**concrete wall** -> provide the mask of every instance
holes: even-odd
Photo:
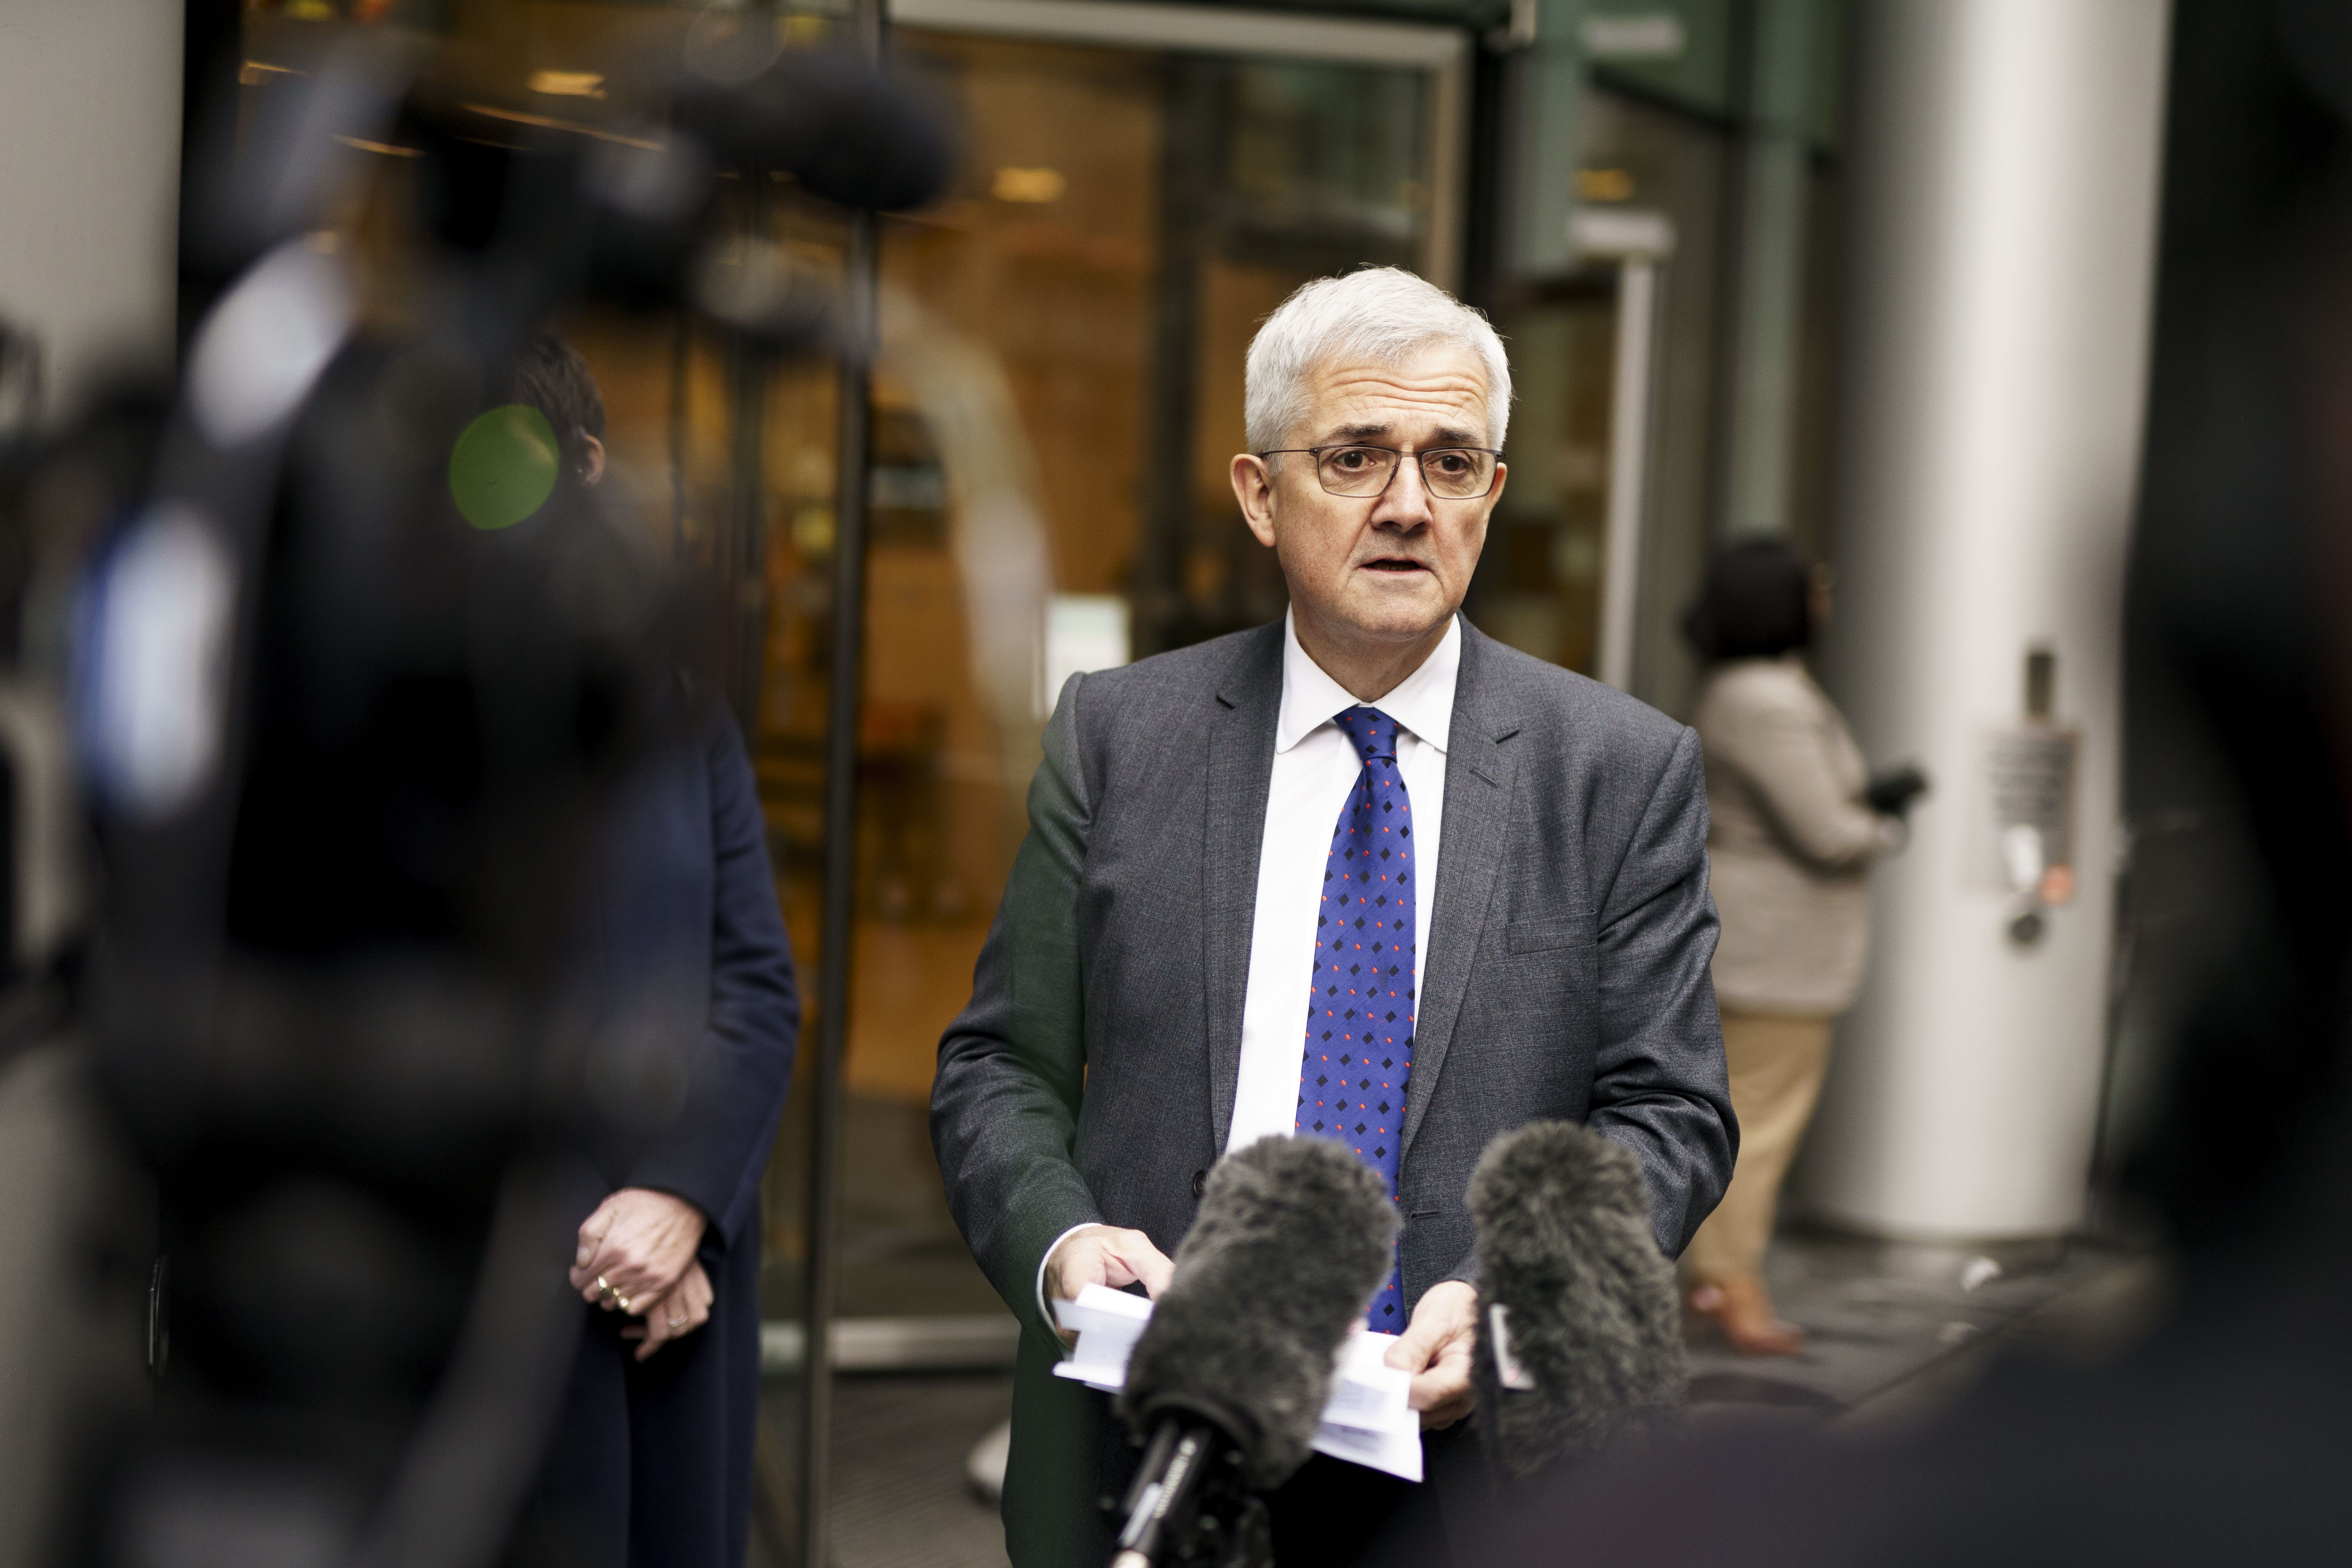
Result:
[[[71,405],[97,370],[118,355],[155,361],[172,353],[176,294],[176,222],[181,127],[183,7],[176,0],[7,0],[0,5],[0,316],[37,334],[43,347],[51,412]]]
[[[2150,0],[1875,0],[1862,14],[1853,177],[1852,311],[1841,438],[1839,621],[1832,627],[1827,675],[1873,763],[1923,762],[1937,790],[1916,813],[1913,844],[1876,874],[1872,976],[1847,1022],[1797,1192],[1811,1211],[1876,1234],[1986,1238],[2063,1233],[2082,1215],[2102,1059],[2119,788],[2120,599],[2147,373],[2168,8]],[[1984,876],[1985,733],[2020,721],[2022,660],[2038,645],[2057,655],[2057,723],[2082,732],[2074,814],[2078,891],[2030,947],[2007,933],[2019,900]]]

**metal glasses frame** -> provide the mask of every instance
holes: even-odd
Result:
[[[1279,455],[1302,454],[1316,457],[1318,483],[1328,493],[1347,499],[1372,499],[1383,494],[1402,467],[1402,458],[1411,456],[1420,469],[1423,486],[1435,500],[1476,500],[1491,495],[1502,465],[1503,453],[1500,449],[1459,446],[1440,447],[1412,453],[1360,443],[1336,443],[1316,447],[1271,449],[1255,454],[1262,460]],[[1381,488],[1372,491],[1353,493],[1334,489],[1324,477],[1319,464],[1322,453],[1341,450],[1359,450],[1385,453],[1394,459]],[[1495,458],[1495,467],[1488,476],[1486,488],[1475,495],[1449,495],[1441,493],[1432,482],[1425,463],[1430,457],[1449,452],[1478,452]]]

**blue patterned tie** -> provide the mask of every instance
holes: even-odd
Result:
[[[1378,1171],[1395,1199],[1413,1033],[1417,937],[1410,799],[1396,763],[1398,722],[1376,709],[1359,706],[1334,719],[1362,759],[1361,771],[1342,808],[1328,850],[1318,921],[1317,951],[1296,1130],[1345,1142]],[[1370,1327],[1395,1334],[1406,1327],[1400,1268],[1395,1268],[1370,1306]]]

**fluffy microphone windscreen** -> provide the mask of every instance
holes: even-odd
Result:
[[[1209,1175],[1197,1218],[1175,1254],[1173,1276],[1129,1362],[1119,1409],[1140,1439],[1160,1418],[1173,1414],[1207,1417],[1242,1447],[1248,1484],[1264,1490],[1280,1485],[1304,1462],[1330,1391],[1338,1352],[1390,1270],[1399,1222],[1379,1174],[1345,1146],[1313,1137],[1270,1137],[1224,1157]]]
[[[1482,1292],[1477,1367],[1480,1425],[1505,1469],[1527,1477],[1559,1460],[1590,1455],[1617,1438],[1660,1428],[1677,1420],[1685,1397],[1685,1364],[1674,1265],[1659,1252],[1651,1225],[1645,1182],[1631,1152],[1575,1124],[1537,1121],[1494,1140],[1482,1156],[1468,1188]],[[1507,1349],[1521,1375],[1507,1387],[1497,1373],[1493,1308],[1506,1310]]]

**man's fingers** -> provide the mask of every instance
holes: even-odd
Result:
[[[1064,1239],[1050,1257],[1047,1270],[1048,1297],[1072,1300],[1087,1284],[1112,1284],[1109,1272],[1116,1261],[1106,1249],[1101,1231],[1082,1231]]]
[[[1428,1370],[1414,1377],[1409,1388],[1409,1405],[1415,1409],[1433,1412],[1464,1394],[1469,1387],[1466,1366],[1455,1366],[1449,1358],[1442,1358]]]
[[[1455,1332],[1455,1326],[1438,1315],[1416,1310],[1405,1331],[1389,1349],[1384,1358],[1388,1365],[1421,1373],[1437,1359]]]
[[[1383,1358],[1388,1366],[1422,1374],[1435,1355],[1440,1336],[1434,1325],[1423,1321],[1415,1321],[1388,1348]]]
[[[1408,1405],[1423,1413],[1424,1428],[1448,1426],[1468,1413],[1475,1401],[1475,1389],[1471,1382],[1473,1361],[1468,1337],[1456,1334],[1444,1342],[1423,1371],[1414,1377],[1409,1392]]]
[[[1172,1263],[1142,1231],[1130,1231],[1122,1236],[1122,1261],[1135,1279],[1143,1284],[1148,1294],[1155,1299],[1164,1292],[1172,1279]]]
[[[1471,1376],[1476,1322],[1475,1292],[1459,1282],[1444,1282],[1429,1290],[1415,1306],[1406,1331],[1384,1358],[1388,1365],[1413,1373],[1408,1401],[1411,1407],[1424,1414],[1424,1426],[1440,1426],[1451,1424],[1467,1411],[1473,1394]]]
[[[1150,1298],[1156,1299],[1164,1293],[1172,1281],[1172,1261],[1153,1248],[1149,1256],[1130,1265]]]
[[[1045,1279],[1048,1299],[1075,1300],[1087,1285],[1098,1284],[1116,1289],[1140,1282],[1154,1299],[1165,1291],[1172,1278],[1172,1264],[1143,1232],[1100,1226],[1075,1233],[1065,1238],[1048,1258]],[[1056,1328],[1066,1344],[1075,1343],[1075,1335]]]
[[[1421,1425],[1423,1430],[1441,1430],[1454,1425],[1470,1414],[1475,1403],[1465,1396],[1447,1403],[1441,1406],[1421,1413]]]
[[[1172,1279],[1172,1263],[1141,1231],[1123,1231],[1116,1233],[1108,1250],[1126,1278],[1117,1283],[1141,1282],[1149,1295],[1156,1299],[1165,1290]]]

